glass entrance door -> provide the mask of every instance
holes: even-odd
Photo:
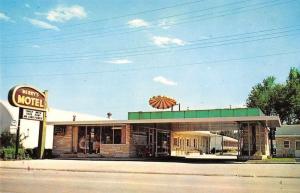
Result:
[[[166,130],[162,130],[158,129],[156,131],[156,155],[157,157],[162,156],[169,156],[170,154],[170,131]]]
[[[82,126],[84,127],[79,127],[78,134],[78,152],[81,153],[87,153],[91,154],[96,153],[100,153],[100,128],[98,127],[90,127]]]

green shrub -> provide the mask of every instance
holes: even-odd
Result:
[[[14,146],[16,143],[16,135],[14,134],[9,133],[11,132],[4,131],[6,132],[2,132],[0,136],[1,146],[2,147],[4,147],[5,148]]]
[[[5,160],[10,160],[15,159],[15,147],[7,147],[0,149],[0,154],[2,159]],[[18,151],[18,158],[21,159],[25,159],[29,158],[26,154],[24,149],[22,148],[21,147]]]

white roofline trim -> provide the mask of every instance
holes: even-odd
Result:
[[[211,123],[216,122],[221,123],[236,122],[257,121],[263,121],[274,122],[275,126],[280,127],[281,125],[280,120],[278,116],[248,116],[244,117],[227,117],[205,118],[192,118],[170,119],[154,119],[132,120],[108,120],[86,121],[71,121],[51,122],[47,122],[47,124],[54,125],[89,125],[93,124],[97,125],[114,124],[128,124],[149,123]]]

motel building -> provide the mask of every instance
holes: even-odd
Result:
[[[53,125],[54,129],[53,144],[52,154],[58,157],[126,157],[151,157],[174,156],[203,155],[210,154],[214,144],[212,140],[216,141],[218,138],[215,133],[222,131],[233,131],[238,137],[235,139],[223,137],[223,144],[236,147],[237,151],[237,157],[244,160],[251,159],[263,159],[270,155],[271,143],[269,136],[270,129],[282,126],[277,116],[265,116],[259,108],[238,108],[236,109],[187,110],[183,111],[165,111],[143,112],[128,112],[128,120],[114,120],[110,119],[97,121],[89,120],[55,121],[48,121],[47,125]]]

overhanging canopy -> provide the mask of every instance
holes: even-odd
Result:
[[[131,120],[107,120],[85,121],[71,121],[53,122],[49,122],[46,124],[55,125],[111,125],[134,124],[161,124],[168,123],[174,125],[184,125],[184,124],[192,126],[197,126],[202,128],[201,130],[207,130],[217,128],[237,126],[239,123],[248,122],[259,122],[269,127],[280,127],[281,123],[278,116],[247,116],[245,117],[226,117],[204,118],[191,118],[169,119],[153,119]]]

